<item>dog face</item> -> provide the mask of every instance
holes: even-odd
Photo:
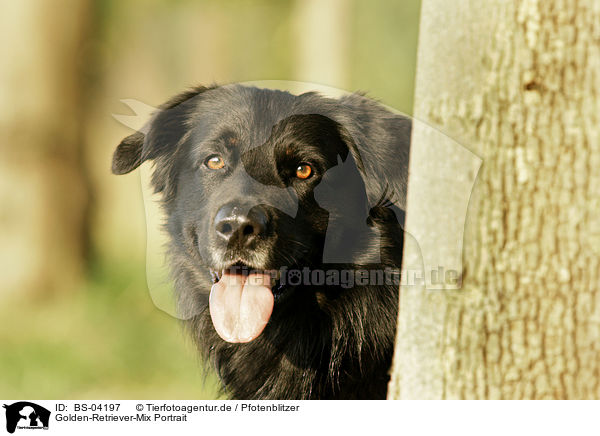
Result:
[[[285,268],[322,268],[325,263],[360,265],[379,261],[381,245],[402,250],[388,240],[380,244],[376,221],[386,214],[373,213],[375,204],[396,187],[403,199],[405,162],[401,151],[383,147],[378,153],[364,146],[373,140],[404,141],[411,130],[403,121],[360,97],[332,101],[312,93],[295,96],[288,93],[233,85],[209,89],[203,88],[175,97],[151,120],[145,134],[137,133],[125,139],[116,150],[112,170],[119,174],[129,172],[145,160],[154,160],[153,183],[156,191],[161,192],[171,241],[171,254],[179,269],[184,268],[200,289],[205,288],[203,277],[212,276],[210,308],[215,328],[224,340],[242,343],[254,339],[263,331],[277,301],[294,293],[313,299],[315,290],[305,283],[293,286],[282,283],[278,272]],[[401,162],[392,182],[386,175],[395,162]],[[393,259],[392,264],[400,261],[398,252]],[[321,294],[337,290],[320,289]]]
[[[289,116],[271,125],[246,127],[250,120],[215,125],[204,140],[194,140],[186,147],[189,155],[181,164],[182,170],[178,182],[178,193],[170,223],[171,229],[184,235],[185,245],[191,250],[197,250],[204,263],[218,275],[224,270],[236,265],[258,270],[274,270],[295,265],[314,265],[322,261],[319,257],[327,229],[328,211],[322,208],[315,199],[314,192],[326,173],[342,159],[348,159],[348,148],[338,132],[339,126],[332,120],[321,115],[308,114]],[[261,113],[247,112],[254,119],[261,118]]]

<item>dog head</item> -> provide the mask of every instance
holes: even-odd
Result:
[[[199,88],[176,97],[163,105],[143,133],[137,132],[123,140],[113,155],[113,172],[124,175],[148,159],[154,163],[153,184],[155,191],[162,193],[168,231],[171,236],[171,253],[194,275],[211,274],[215,283],[210,303],[213,320],[223,317],[219,333],[226,339],[239,343],[257,337],[269,318],[275,298],[290,290],[280,288],[277,275],[269,272],[294,267],[319,268],[325,262],[324,253],[333,250],[344,263],[357,264],[366,251],[374,250],[369,218],[371,207],[390,191],[394,191],[396,204],[404,207],[410,121],[387,111],[362,96],[355,95],[338,100],[329,99],[313,93],[296,96],[286,92],[231,85],[217,88]],[[240,317],[255,318],[241,331],[233,332]],[[224,319],[231,316],[228,305],[238,306],[234,321]],[[235,304],[226,300],[237,294]],[[255,293],[245,292],[253,286]]]

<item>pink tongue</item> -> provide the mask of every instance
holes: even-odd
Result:
[[[274,298],[270,288],[270,275],[253,273],[246,276],[224,273],[221,279],[212,286],[209,301],[210,312],[213,324],[220,337],[226,341],[234,343],[250,342],[260,335],[267,323],[273,310]]]

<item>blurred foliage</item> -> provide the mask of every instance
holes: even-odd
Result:
[[[412,114],[414,79],[416,68],[416,54],[420,1],[411,0],[391,1],[382,0],[368,1],[361,0],[354,3],[353,30],[350,36],[352,49],[350,67],[350,79],[349,90],[364,90],[370,96],[395,109],[407,114]]]
[[[119,100],[131,97],[155,106],[190,85],[259,80],[318,80],[302,76],[296,49],[312,26],[297,21],[301,0],[177,0],[143,0],[127,1],[108,0],[92,3],[89,35],[82,45],[79,62],[85,88],[84,158],[90,186],[88,278],[79,291],[57,295],[8,293],[0,298],[0,397],[41,399],[106,398],[214,398],[217,394],[215,375],[208,374],[204,383],[197,355],[177,320],[155,308],[150,298],[145,279],[145,223],[139,173],[118,177],[110,176],[110,161],[115,145],[131,132],[111,118],[111,113],[129,113]],[[343,60],[344,83],[322,83],[351,91],[359,90],[402,112],[411,113],[420,2],[416,0],[339,0],[347,6],[347,34],[330,37],[346,39],[347,52]]]
[[[183,333],[181,323],[155,308],[149,297],[143,273],[137,265],[110,265],[108,269],[96,262],[88,285],[83,291],[67,299],[52,298],[30,302],[19,300],[5,301],[0,308],[0,318],[4,327],[0,332],[0,347],[3,351],[0,357],[0,397],[5,398],[71,399],[124,398],[161,398],[204,399],[218,397],[217,379],[211,374],[203,375],[193,344]]]

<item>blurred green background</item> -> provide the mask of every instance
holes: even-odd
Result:
[[[214,398],[218,395],[214,375],[203,376],[196,353],[177,320],[155,307],[149,295],[145,272],[146,229],[139,172],[117,178],[110,173],[111,155],[119,140],[132,132],[112,118],[111,114],[132,114],[119,100],[133,98],[154,106],[191,85],[264,80],[292,80],[325,85],[350,91],[360,90],[401,112],[411,113],[420,2],[416,0],[192,0],[87,1],[1,0],[0,5],[0,32],[2,36],[0,81],[0,251],[0,397],[8,399],[144,398]]]

